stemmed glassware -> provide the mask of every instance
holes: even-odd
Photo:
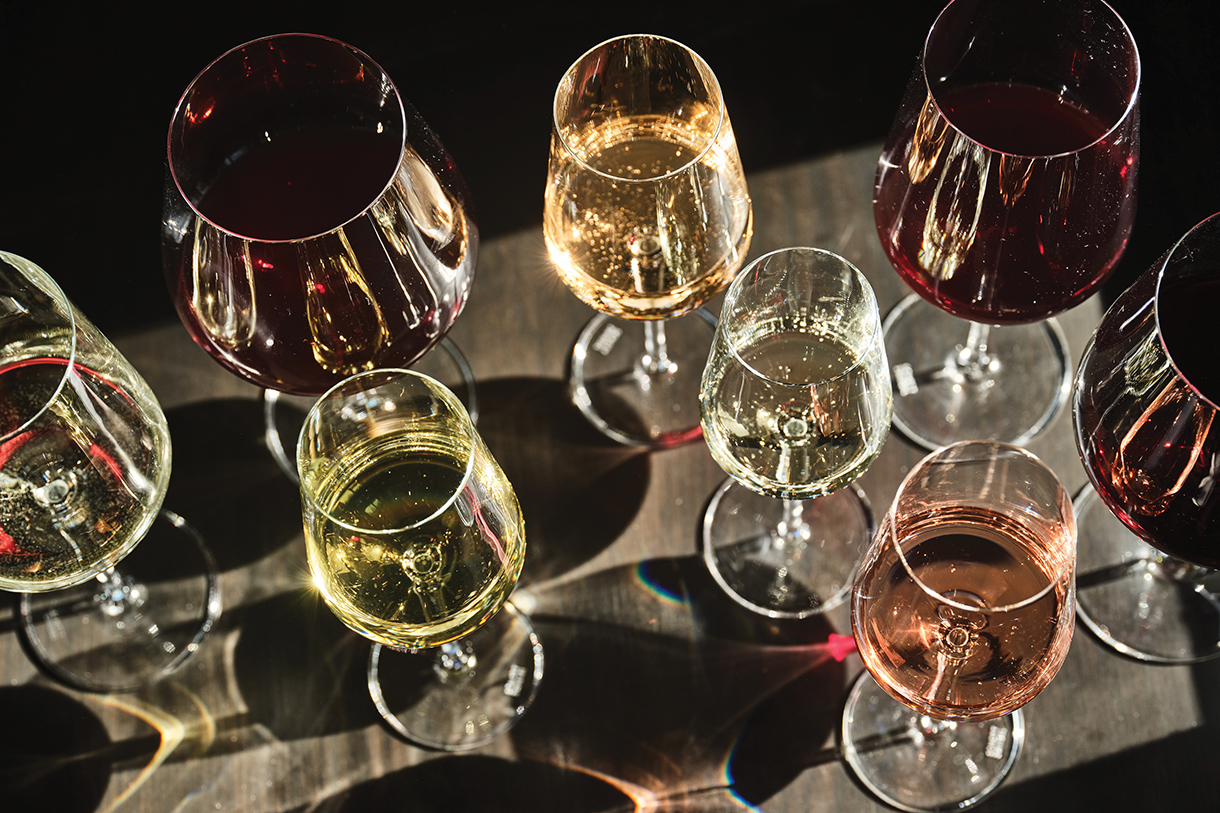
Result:
[[[368,671],[368,687],[380,713],[395,730],[416,744],[440,750],[460,750],[483,745],[514,724],[530,704],[543,671],[543,650],[526,616],[508,602],[523,565],[525,546],[524,522],[513,488],[475,429],[467,410],[454,394],[434,379],[408,370],[387,369],[361,373],[337,384],[313,405],[302,428],[297,453],[309,565],[316,585],[330,608],[348,627],[374,641]]]
[[[1069,397],[1072,371],[1063,332],[1053,316],[1083,301],[1109,276],[1123,252],[1133,223],[1139,150],[1138,105],[1141,60],[1124,21],[1103,0],[953,0],[933,24],[880,159],[874,187],[874,215],[881,243],[900,277],[915,291],[887,314],[885,329],[895,389],[895,426],[929,450],[958,439],[991,438],[1021,444],[1038,434],[1058,413]]]
[[[268,392],[268,442],[284,470],[295,478],[295,466],[282,449],[273,415],[279,392],[315,396],[349,375],[377,367],[410,366],[443,339],[466,303],[475,267],[478,239],[462,177],[434,134],[399,93],[390,78],[370,57],[342,42],[320,36],[290,34],[258,39],[229,51],[204,69],[186,89],[171,120],[162,237],[165,274],[179,314],[193,339],[222,365]],[[473,399],[473,382],[459,350],[447,342],[460,384]]]
[[[1134,658],[1161,663],[1192,663],[1220,656],[1220,522],[1215,514],[1220,504],[1220,426],[1215,420],[1220,402],[1220,369],[1216,363],[1214,326],[1210,321],[1220,288],[1220,215],[1213,215],[1195,226],[1116,300],[1100,322],[1081,361],[1074,389],[1074,420],[1077,443],[1091,483],[1076,497],[1080,528],[1079,612],[1082,619],[1102,639]]]
[[[857,647],[867,669],[851,690],[845,709],[842,736],[846,758],[864,784],[886,802],[904,810],[951,810],[975,804],[996,789],[1017,758],[1025,733],[1020,708],[1047,686],[1065,659],[1072,638],[1076,530],[1071,499],[1051,470],[1024,449],[993,441],[963,441],[927,455],[905,477],[859,571],[852,596],[852,621]]]
[[[771,617],[804,617],[837,605],[846,597],[854,571],[874,529],[874,516],[862,491],[851,483],[877,458],[890,427],[892,398],[877,302],[868,281],[851,263],[831,252],[814,248],[788,248],[762,256],[741,273],[728,289],[704,374],[700,397],[704,437],[715,460],[730,476],[711,498],[703,523],[703,556],[718,583],[740,604]]]
[[[620,443],[665,448],[700,437],[697,392],[715,321],[699,307],[726,287],[743,264],[752,234],[752,212],[743,170],[719,84],[707,63],[684,45],[659,36],[630,35],[603,42],[579,58],[566,72],[556,91],[543,228],[549,252],[561,279],[580,299],[600,312],[580,332],[572,352],[569,382],[572,399],[595,427]]]
[[[194,651],[213,624],[220,607],[216,568],[198,535],[178,516],[162,508],[171,470],[171,442],[165,416],[149,387],[112,344],[75,308],[48,274],[26,259],[0,251],[0,589],[20,593],[21,626],[37,662],[58,678],[86,691],[134,690],[175,669]],[[127,558],[161,515],[174,533],[156,540],[157,555]],[[147,568],[149,558],[162,566]]]

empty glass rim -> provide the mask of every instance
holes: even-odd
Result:
[[[18,426],[0,436],[0,464],[8,456],[2,448],[4,444],[27,431],[48,412],[52,404],[59,398],[76,367],[78,332],[73,305],[56,281],[38,265],[23,257],[9,252],[0,251],[0,260],[33,278],[36,285],[53,298],[66,316],[69,345],[67,354],[54,357],[50,361],[63,364],[63,371],[54,389],[39,408]],[[42,361],[37,355],[21,359],[0,361],[0,370],[8,370],[23,366],[28,362]]]
[[[1152,302],[1158,339],[1165,354],[1175,373],[1196,395],[1213,409],[1220,409],[1218,405],[1198,389],[1180,369],[1164,339],[1161,329],[1160,310],[1161,291],[1168,271],[1181,251],[1190,249],[1186,244],[1192,237],[1197,238],[1200,232],[1215,231],[1214,239],[1220,244],[1220,211],[1204,219],[1190,229],[1181,237],[1174,244],[1159,262],[1155,289]],[[1216,269],[1211,274],[1220,275],[1220,269]]]
[[[950,0],[938,15],[928,32],[920,55],[919,68],[929,98],[933,101],[938,113],[955,132],[988,152],[1016,157],[1048,159],[1078,154],[1107,139],[1132,116],[1138,102],[1142,80],[1142,62],[1136,41],[1127,24],[1120,14],[1104,0],[1083,0],[1083,2],[1092,2],[1109,11],[1124,32],[1134,58],[1135,70],[1135,80],[1124,110],[1104,133],[1092,141],[1075,149],[1057,153],[1033,155],[1009,152],[992,147],[977,140],[959,128],[942,108],[938,97],[927,77],[927,57],[933,35],[945,16],[959,0]]]
[[[336,517],[316,500],[314,492],[304,487],[305,478],[298,476],[302,494],[309,504],[336,526],[368,536],[386,536],[401,533],[421,526],[446,513],[469,483],[472,478],[478,440],[477,434],[468,412],[456,395],[435,378],[419,372],[403,368],[377,368],[352,375],[335,384],[317,399],[307,415],[298,437],[296,457],[299,475],[304,456],[303,452],[309,427],[316,421],[320,405],[341,389],[368,378],[381,378],[383,384],[403,377],[419,380],[431,393],[442,401],[459,416],[459,422],[469,443],[469,450],[461,480],[441,505],[428,516],[402,526],[383,529],[371,529],[346,522]],[[378,385],[361,390],[367,392]]]
[[[669,178],[685,172],[703,159],[718,141],[727,119],[727,111],[718,77],[704,58],[690,47],[674,39],[656,34],[637,33],[616,36],[603,41],[585,51],[566,69],[557,85],[552,104],[552,123],[553,131],[566,152],[583,168],[601,177],[624,183],[650,183]],[[561,90],[578,65],[593,53],[615,43],[633,39],[656,40],[674,45],[688,53],[709,76],[718,101],[716,127],[706,145],[692,158],[680,166],[661,174],[648,177],[624,177],[605,172],[589,165],[569,144],[558,121],[558,114]]]
[[[865,341],[858,342],[859,346],[873,347],[879,344],[875,341],[883,327],[875,292],[862,271],[850,261],[833,251],[812,247],[799,246],[774,250],[758,257],[739,273],[726,291],[717,328],[718,332],[725,312],[736,298],[739,291],[745,287],[747,278],[767,260],[783,254],[809,253],[827,257],[845,267],[859,284],[872,317],[871,331]],[[732,343],[727,343],[729,352],[738,363],[758,378],[785,387],[798,387],[819,386],[843,379],[866,363],[870,353],[859,354],[854,362],[836,375],[814,381],[794,382],[769,376],[756,368],[740,355],[740,348]]]
[[[1040,591],[1017,602],[999,606],[974,606],[951,599],[926,584],[912,569],[902,545],[898,544],[895,526],[895,508],[901,496],[916,476],[922,474],[929,459],[960,448],[988,445],[1003,453],[1023,457],[1049,473],[1060,485],[1060,491],[1064,494],[1067,511],[1066,519],[1071,523],[1071,538],[1075,541],[1076,535],[1074,507],[1070,497],[1055,474],[1045,462],[1024,448],[1001,441],[977,439],[960,441],[943,446],[927,455],[912,467],[900,484],[890,508],[883,521],[883,529],[878,532],[888,534],[887,544],[893,545],[906,573],[923,592],[935,601],[963,611],[978,613],[983,612],[1001,613],[1014,611],[1032,605],[1053,591],[1069,570],[1074,567],[1075,555],[1060,557],[1062,561],[1054,573],[1050,573],[1048,582]],[[937,463],[943,465],[966,460],[983,460],[988,458],[980,456],[958,458]]]
[[[257,38],[233,47],[216,57],[197,73],[180,96],[172,114],[166,141],[166,155],[168,172],[179,195],[195,215],[222,233],[251,242],[263,244],[288,244],[305,242],[336,232],[368,214],[369,210],[384,197],[396,178],[405,154],[407,142],[407,116],[402,97],[394,81],[379,63],[361,49],[334,37],[302,32],[287,32]],[[358,213],[329,229],[301,237],[268,239],[239,233],[220,224],[203,213],[183,188],[178,176],[174,159],[174,136],[188,97],[196,87],[200,80],[223,61],[251,46],[271,41],[294,38],[311,39],[332,43],[351,52],[377,69],[394,96],[402,125],[402,130],[397,162],[382,188]]]

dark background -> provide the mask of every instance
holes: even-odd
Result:
[[[159,232],[166,128],[179,96],[197,72],[221,53],[250,39],[291,30],[326,34],[349,42],[377,59],[441,138],[467,179],[484,238],[540,224],[552,98],[556,83],[572,60],[602,40],[624,33],[658,33],[685,42],[708,60],[721,82],[747,173],[884,138],[940,0],[809,0],[805,2],[510,4],[375,2],[357,0],[310,5],[225,2],[160,4],[138,17],[115,14],[112,3],[83,8],[52,2],[5,10],[0,41],[0,249],[23,255],[46,269],[93,322],[113,336],[175,318],[160,268]],[[1220,2],[1123,0],[1114,4],[1134,32],[1143,60],[1141,165],[1138,215],[1130,247],[1103,295],[1108,300],[1194,224],[1220,208],[1220,174],[1215,147],[1220,107],[1220,68],[1217,43]]]

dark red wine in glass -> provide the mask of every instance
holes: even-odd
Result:
[[[874,191],[874,216],[881,243],[896,270],[917,295],[901,302],[887,318],[886,331],[896,395],[895,423],[907,436],[931,449],[964,438],[986,437],[1022,444],[1045,428],[1065,404],[1070,388],[1070,354],[1054,315],[1083,302],[1110,274],[1124,251],[1134,218],[1139,146],[1138,116],[1139,56],[1127,27],[1108,5],[1098,0],[1012,4],[991,0],[954,0],[934,23],[879,162]]]
[[[163,232],[164,268],[179,315],[195,341],[229,370],[269,390],[316,396],[350,374],[377,367],[407,367],[443,338],[464,306],[473,276],[478,240],[462,178],[435,136],[370,57],[337,40],[307,35],[285,35],[250,42],[223,55],[200,74],[186,90],[170,124]]]
[[[1094,589],[1081,591],[1082,616],[1126,652],[1148,660],[1188,663],[1220,655],[1220,605],[1216,569],[1220,567],[1220,423],[1215,419],[1220,399],[1220,375],[1215,361],[1220,345],[1211,317],[1220,302],[1220,215],[1201,222],[1121,295],[1103,317],[1082,359],[1074,391],[1074,413],[1077,442],[1096,496],[1121,523],[1120,530],[1093,533],[1083,519],[1081,555],[1091,557],[1083,567],[1112,578],[1097,578]],[[1096,511],[1098,524],[1107,521],[1106,511]],[[1077,499],[1085,507],[1093,494]]]

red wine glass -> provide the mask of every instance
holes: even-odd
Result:
[[[1139,144],[1138,111],[1141,60],[1125,22],[1103,0],[953,0],[933,24],[880,159],[874,187],[874,216],[881,243],[900,277],[915,291],[889,312],[885,326],[895,392],[895,426],[929,450],[962,438],[993,438],[1022,445],[1046,427],[1068,400],[1071,381],[1070,353],[1055,315],[1083,302],[1110,275],[1125,248],[1134,217]]]
[[[886,802],[903,810],[951,810],[973,805],[994,791],[1014,764],[1025,736],[1021,708],[1049,684],[1065,659],[1072,638],[1076,529],[1071,499],[1053,472],[1030,452],[997,441],[963,441],[925,456],[906,476],[862,564],[852,592],[852,623],[857,647],[867,670],[854,685],[845,708],[842,730],[845,758],[864,784]]]
[[[1220,492],[1220,423],[1215,420],[1220,402],[1220,369],[1216,364],[1217,341],[1211,315],[1220,294],[1220,217],[1218,213],[1199,223],[1120,296],[1102,318],[1081,361],[1074,389],[1074,422],[1078,447],[1092,483],[1077,498],[1080,529],[1079,609],[1082,620],[1105,641],[1134,658],[1161,663],[1193,663],[1220,656]]]
[[[48,673],[80,690],[110,692],[136,690],[177,669],[199,646],[221,610],[216,565],[199,535],[178,516],[162,507],[170,477],[171,441],[165,415],[148,385],[121,354],[69,300],[48,274],[26,259],[0,251],[0,590],[20,593],[20,628],[32,658]]]
[[[231,50],[206,67],[189,85],[175,110],[168,134],[168,167],[162,233],[164,268],[177,310],[194,341],[224,366],[269,392],[269,416],[279,392],[315,397],[347,376],[373,368],[410,366],[441,341],[465,305],[475,269],[478,238],[462,177],[434,134],[371,58],[347,44],[320,35],[288,34],[256,40]],[[274,421],[268,421],[268,442],[284,470],[295,478],[295,466],[283,452]],[[452,342],[446,342],[468,400],[474,395],[469,369]]]

